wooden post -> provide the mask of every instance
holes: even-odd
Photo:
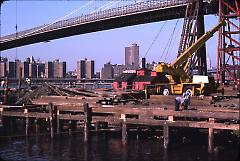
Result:
[[[35,133],[38,134],[39,132],[39,118],[37,118],[34,120],[35,124]]]
[[[141,128],[139,127],[137,127],[137,134],[136,139],[139,140],[141,132]]]
[[[59,135],[61,131],[61,128],[60,125],[61,127],[60,122],[59,116],[60,112],[61,111],[57,110],[57,134]]]
[[[127,143],[127,136],[128,138],[127,134],[128,136],[127,131],[127,125],[126,120],[123,120],[122,125],[122,144],[126,145]]]
[[[28,132],[29,124],[29,117],[26,117],[25,126],[25,135],[28,136]]]
[[[58,118],[57,111],[58,111],[57,108],[58,110],[57,106],[52,106],[52,110],[53,112],[52,116],[53,120],[53,129],[55,134],[57,130],[57,116]]]
[[[208,131],[208,152],[211,153],[213,152],[214,140],[214,129],[213,128],[209,128]],[[215,119],[213,118],[209,118],[209,122],[214,123]]]
[[[6,76],[4,83],[4,97],[3,104],[8,104],[8,79]]]
[[[3,121],[3,116],[2,115],[3,111],[3,107],[1,105],[0,108],[0,121],[3,127],[4,124]]]
[[[168,125],[164,125],[163,127],[163,131],[164,143],[164,149],[167,149],[168,148],[169,140],[169,126]]]
[[[25,119],[26,117],[25,122],[25,135],[28,136],[29,123],[28,110],[29,109],[24,108]],[[24,105],[22,106],[24,107]]]
[[[53,122],[53,105],[54,104],[50,103],[49,102],[48,107],[50,115],[50,119],[49,117],[50,123],[50,129],[51,137],[52,139],[54,135]]]
[[[95,130],[98,131],[99,131],[100,122],[98,121],[96,121],[95,126]]]
[[[92,107],[91,109],[88,105],[88,103],[84,102],[83,106],[84,110],[84,114],[85,118],[84,123],[84,142],[87,143],[89,139],[89,130],[91,126],[92,116]]]

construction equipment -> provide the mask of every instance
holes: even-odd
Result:
[[[203,35],[194,43],[187,49],[176,59],[170,64],[165,63],[163,62],[159,63],[156,67],[156,72],[164,73],[168,78],[169,79],[169,83],[165,83],[157,84],[155,86],[156,93],[165,95],[174,94],[182,94],[182,93],[187,91],[192,93],[192,95],[201,94],[205,94],[210,91],[213,89],[211,89],[205,90],[208,88],[213,87],[212,84],[214,81],[214,79],[209,79],[209,77],[207,76],[200,76],[196,75],[192,76],[187,73],[186,70],[190,64],[188,60],[192,57],[195,52],[208,40],[212,37],[215,32],[219,30],[219,28],[226,24],[225,23],[224,21],[220,21],[217,25]]]

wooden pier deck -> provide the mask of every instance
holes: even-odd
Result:
[[[173,105],[169,104],[151,104],[147,106],[141,105],[136,106],[131,104],[123,105],[102,105],[96,104],[96,100],[94,98],[88,99],[60,97],[44,97],[35,101],[35,105],[11,106],[0,105],[0,115],[2,118],[4,125],[4,118],[20,118],[25,119],[25,129],[26,135],[28,135],[29,119],[34,119],[37,125],[38,120],[48,120],[52,138],[53,136],[61,132],[63,122],[70,121],[74,122],[74,126],[81,124],[84,128],[84,139],[87,143],[89,135],[89,131],[93,129],[97,130],[101,130],[99,125],[102,124],[122,129],[122,140],[123,144],[127,144],[127,136],[129,128],[135,128],[139,126],[158,127],[163,129],[164,147],[167,148],[169,141],[169,127],[178,127],[193,128],[208,129],[208,146],[210,153],[213,149],[214,130],[231,130],[239,132],[239,110],[228,109],[224,108],[207,108],[204,103],[193,106],[194,102],[189,110],[177,111],[173,110]]]

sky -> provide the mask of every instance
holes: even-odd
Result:
[[[19,59],[23,61],[28,57],[32,56],[36,59],[38,58],[43,61],[52,61],[56,59],[67,62],[67,71],[71,71],[76,69],[76,64],[77,60],[86,59],[95,60],[95,71],[100,71],[104,63],[110,62],[113,64],[124,64],[125,47],[130,46],[134,43],[137,43],[140,47],[140,57],[146,56],[147,62],[157,61],[164,61],[169,63],[176,58],[180,40],[180,36],[183,25],[183,19],[178,19],[145,24],[125,27],[97,32],[74,36],[50,41],[49,43],[44,42],[6,50],[1,52],[1,55],[10,59],[11,60]],[[64,0],[60,1],[52,0],[37,1],[23,0],[12,0],[3,2],[1,16],[1,37],[16,32],[16,23],[19,31],[32,28],[37,26],[54,22],[74,11],[90,1],[84,0]],[[207,57],[209,57],[214,67],[216,63],[217,41],[217,32],[207,43]],[[86,13],[90,13],[97,9],[101,6],[106,5],[109,1],[95,1],[85,8],[66,18],[75,17]],[[218,23],[218,17],[215,15],[205,16],[205,31],[209,30]],[[134,1],[122,1],[112,7],[134,3]],[[172,40],[170,45],[168,42]]]

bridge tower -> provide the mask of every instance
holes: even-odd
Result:
[[[178,52],[178,56],[179,56],[188,48],[199,38],[205,33],[204,22],[203,6],[203,0],[195,0],[197,1],[192,1],[188,3],[186,10],[184,21],[183,28],[181,36],[179,48]],[[189,74],[193,74],[193,70],[197,70],[197,74],[203,75],[207,75],[206,51],[205,43],[194,55],[190,60],[189,58],[189,64],[187,69],[186,69]]]
[[[240,85],[240,7],[239,0],[219,0],[219,21],[225,20],[226,25],[222,27],[219,31],[218,51],[217,58],[218,56],[217,73],[217,80],[221,82],[220,83],[224,84],[228,81],[234,81],[234,83]]]

